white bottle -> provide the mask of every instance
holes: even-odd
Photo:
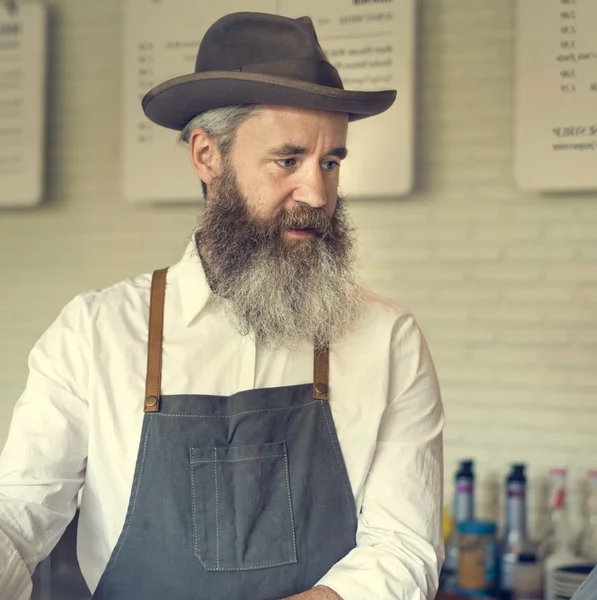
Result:
[[[589,563],[597,564],[597,471],[593,470],[588,472],[587,481],[587,490],[585,514],[585,524],[577,541],[576,549],[577,553]]]
[[[585,562],[574,552],[574,540],[568,522],[566,508],[566,468],[550,469],[551,490],[550,494],[550,508],[552,528],[552,534],[544,543],[549,553],[544,560],[544,582],[545,600],[557,600],[554,590],[553,580],[555,569],[560,566],[575,564]]]

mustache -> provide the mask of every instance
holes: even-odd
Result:
[[[308,229],[313,231],[322,237],[330,234],[333,230],[333,218],[329,216],[323,208],[314,208],[304,205],[300,205],[291,210],[281,212],[272,219],[271,224],[270,233],[278,234],[287,229]]]

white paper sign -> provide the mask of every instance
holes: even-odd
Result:
[[[518,184],[524,189],[552,191],[597,189],[597,0],[518,0],[517,7],[515,174]]]
[[[34,205],[41,202],[43,194],[43,176],[45,129],[45,89],[46,21],[45,8],[39,3],[18,3],[15,10],[10,10],[6,4],[0,4],[0,207],[17,207]]]
[[[412,189],[413,163],[415,0],[386,0],[379,2],[333,0],[323,3],[313,0],[294,1],[284,0],[229,0],[223,2],[201,2],[197,0],[126,0],[125,41],[123,152],[123,194],[126,199],[137,202],[196,200],[200,197],[200,184],[190,165],[186,148],[177,145],[177,133],[152,124],[142,113],[141,98],[155,85],[173,77],[193,72],[199,43],[207,28],[221,16],[238,11],[268,12],[293,17],[308,15],[313,19],[320,42],[330,60],[338,69],[347,89],[364,90],[398,89],[398,100],[387,113],[349,125],[349,157],[342,167],[341,188],[344,194],[353,197],[397,196],[408,193]]]

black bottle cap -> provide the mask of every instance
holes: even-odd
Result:
[[[473,468],[474,462],[473,460],[462,460],[460,464],[459,468],[455,476],[456,479],[465,478],[470,479],[474,479],[474,472]]]
[[[508,477],[506,481],[513,482],[519,482],[526,483],[525,470],[526,465],[522,464],[514,464]]]
[[[523,553],[518,556],[518,562],[521,563],[529,564],[533,564],[538,562],[537,556],[536,554],[527,552],[528,553]]]

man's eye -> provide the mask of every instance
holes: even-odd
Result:
[[[323,163],[325,170],[330,171],[340,167],[340,165],[337,161],[329,160],[331,161],[326,161]]]
[[[289,168],[293,167],[296,163],[296,159],[292,158],[284,158],[286,159],[281,159],[276,161],[277,164],[283,168]]]

